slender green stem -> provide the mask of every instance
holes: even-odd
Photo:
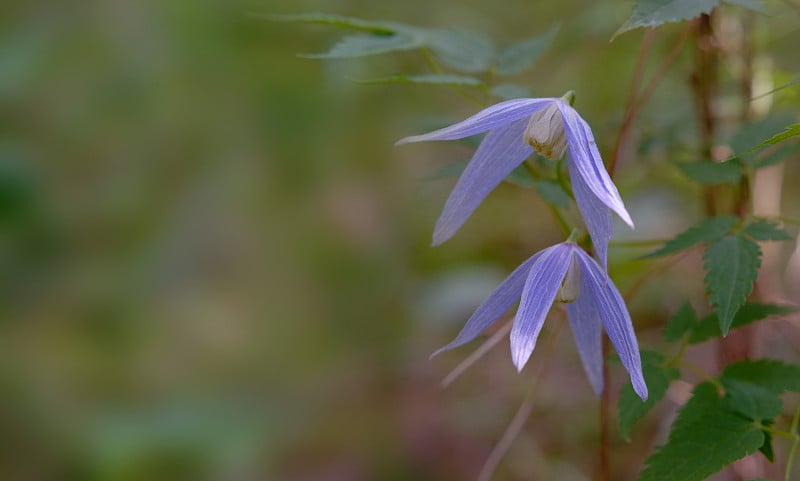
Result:
[[[795,225],[800,225],[800,219],[788,216],[782,215],[777,217],[777,219],[783,222]]]
[[[547,203],[548,207],[553,215],[564,235],[570,235],[573,229],[566,220],[560,210],[554,204]],[[541,179],[542,176],[535,167],[528,159],[522,165],[534,179]]]
[[[798,432],[798,425],[800,422],[800,406],[798,406],[791,424],[790,433],[792,435],[793,441],[788,457],[785,474],[785,481],[790,481],[793,464],[798,450],[798,446],[800,443],[800,432]]]
[[[757,424],[758,428],[773,435],[789,439],[796,439],[791,433],[781,430],[775,428],[771,426],[761,425],[763,424]]]
[[[682,359],[676,362],[679,366],[684,368],[690,371],[705,381],[710,382],[715,385],[716,388],[721,391],[724,391],[724,387],[719,380],[709,374],[704,370],[698,366],[688,361]]]

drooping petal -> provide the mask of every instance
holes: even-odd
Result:
[[[578,172],[574,162],[569,161],[568,166],[573,192],[575,199],[593,243],[596,252],[604,269],[607,268],[607,254],[608,246],[613,234],[613,226],[610,209],[596,197],[586,184],[583,178]]]
[[[519,299],[532,265],[536,262],[543,252],[539,252],[525,261],[510,274],[475,311],[455,339],[450,343],[434,352],[431,357],[435,356],[444,351],[458,347],[471,341],[481,334],[501,316]]]
[[[635,392],[645,401],[649,395],[643,375],[638,344],[629,313],[622,297],[603,269],[587,254],[579,249],[575,249],[583,269],[585,284],[585,289],[580,296],[588,296],[593,303],[612,344],[619,356],[623,365],[628,372]]]
[[[575,301],[566,305],[568,319],[582,364],[592,387],[598,396],[602,393],[604,385],[602,371],[603,363],[601,322],[593,298],[585,294],[589,289],[586,275],[582,274],[580,281],[580,293]]]
[[[559,102],[559,107],[562,113],[567,134],[568,149],[570,154],[570,162],[575,164],[576,170],[592,193],[604,204],[619,215],[630,227],[635,227],[626,209],[617,189],[605,168],[590,127],[575,110],[564,102]]]
[[[460,122],[435,131],[420,135],[406,137],[397,141],[395,145],[424,141],[443,140],[453,140],[471,136],[497,128],[522,118],[527,118],[534,112],[542,108],[556,99],[549,98],[522,98],[504,101],[487,108]]]
[[[512,359],[518,370],[522,370],[533,351],[540,331],[568,269],[572,255],[570,245],[562,243],[541,251],[539,259],[533,264],[523,289],[520,302],[510,336]]]
[[[527,124],[527,119],[519,119],[509,124],[490,131],[483,140],[453,189],[436,224],[433,235],[432,245],[437,246],[452,237],[490,192],[532,153],[531,147],[522,141],[522,136]]]

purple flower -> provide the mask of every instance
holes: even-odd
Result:
[[[649,393],[643,377],[639,350],[631,319],[623,299],[611,280],[598,263],[578,246],[570,242],[563,242],[539,252],[527,260],[507,277],[474,313],[454,340],[434,354],[460,346],[472,340],[482,333],[520,298],[510,337],[512,360],[519,371],[523,368],[533,351],[540,331],[553,303],[557,302],[566,304],[567,315],[584,369],[597,395],[603,391],[601,331],[602,324],[631,379],[634,390],[645,401]]]
[[[568,103],[569,93],[563,98],[517,99],[501,102],[483,110],[463,121],[442,129],[425,134],[403,138],[397,144],[434,140],[453,140],[488,132],[454,188],[435,227],[432,245],[440,245],[454,234],[489,193],[518,166],[535,151],[544,157],[558,160],[568,151],[568,168],[575,198],[602,264],[607,264],[607,246],[612,234],[612,223],[609,209],[615,212],[632,228],[633,223],[614,184],[606,171],[590,127]]]

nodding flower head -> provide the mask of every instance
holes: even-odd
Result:
[[[565,303],[567,315],[584,369],[597,395],[604,389],[602,370],[603,363],[601,326],[603,326],[623,365],[628,372],[635,392],[645,401],[648,393],[642,370],[639,348],[629,313],[622,297],[605,271],[581,248],[570,242],[563,242],[539,252],[527,260],[506,278],[472,315],[455,339],[434,354],[466,344],[481,334],[500,317],[519,299],[519,304],[510,335],[512,360],[519,371],[524,367],[532,353],[545,320],[554,302]]]
[[[612,234],[611,210],[633,228],[633,223],[614,184],[606,170],[598,150],[590,127],[570,104],[574,96],[571,92],[561,98],[524,98],[505,101],[487,108],[459,123],[425,134],[403,138],[397,144],[434,140],[453,140],[488,132],[453,189],[437,222],[433,236],[433,245],[438,245],[451,238],[488,194],[519,165],[535,151],[548,158],[559,159],[568,152],[567,164],[575,198],[602,264],[606,265],[608,243]]]

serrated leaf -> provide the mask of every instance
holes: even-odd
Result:
[[[569,207],[571,198],[564,190],[561,185],[557,182],[549,180],[538,180],[534,182],[537,191],[542,198],[548,203],[556,206],[565,208]]]
[[[757,241],[785,241],[792,240],[794,238],[776,224],[764,219],[757,219],[746,225],[741,231],[741,233]]]
[[[445,74],[440,75],[432,74],[422,74],[420,75],[401,75],[377,78],[373,79],[354,80],[359,83],[372,84],[409,83],[435,85],[459,87],[463,87],[484,88],[485,86],[482,81],[474,77],[469,76]]]
[[[477,73],[487,71],[491,64],[494,56],[494,47],[490,39],[483,35],[462,30],[450,29],[439,29],[428,31],[425,42],[442,62],[455,69],[469,73]]]
[[[758,244],[740,235],[729,235],[707,246],[703,259],[703,263],[706,274],[704,279],[707,295],[712,306],[719,319],[719,324],[722,334],[726,336],[737,310],[741,307],[752,290],[753,284],[757,277],[761,259],[761,251]]]
[[[360,34],[342,37],[328,52],[313,54],[301,54],[300,56],[306,58],[324,59],[351,58],[419,48],[421,45],[414,39],[405,35],[371,35]]]
[[[739,328],[753,323],[774,315],[788,314],[796,311],[794,307],[770,304],[752,303],[745,303],[737,312],[731,324],[731,328]],[[716,313],[712,313],[702,319],[691,327],[688,342],[692,344],[700,343],[712,338],[722,336],[719,319]]]
[[[662,399],[666,393],[670,381],[678,378],[680,374],[677,369],[663,366],[664,358],[660,353],[653,351],[641,351],[642,367],[649,394],[647,401],[643,402],[634,391],[629,380],[620,390],[618,405],[620,432],[624,439],[629,439],[630,430],[637,420],[649,411],[656,403]]]
[[[756,420],[772,419],[780,415],[783,410],[783,405],[782,401],[777,394],[765,388],[752,383],[743,381],[733,378],[722,378],[722,382],[726,390],[726,399],[729,408],[746,416],[751,419]]]
[[[723,3],[729,4],[738,6],[761,13],[766,13],[764,6],[759,1],[755,0],[723,0]]]
[[[733,216],[720,216],[706,219],[691,227],[665,243],[661,248],[641,258],[647,258],[661,256],[675,253],[689,248],[700,243],[716,241],[724,236],[735,226],[739,219]]]
[[[549,46],[554,38],[560,27],[559,25],[554,25],[544,33],[512,44],[505,47],[498,52],[495,62],[496,67],[495,72],[501,75],[513,75],[521,72],[533,66],[536,61]]]
[[[738,361],[727,366],[719,378],[724,383],[731,379],[750,383],[766,389],[776,394],[780,394],[787,391],[800,392],[800,366],[769,359]]]
[[[781,132],[763,141],[754,147],[745,152],[746,153],[752,152],[768,146],[773,145],[793,137],[800,135],[800,123],[795,123],[787,127]]]
[[[682,338],[685,333],[689,331],[691,327],[697,323],[697,318],[694,310],[689,302],[685,301],[678,310],[667,322],[663,332],[664,340],[668,342],[673,342]]]
[[[507,83],[503,83],[492,87],[491,94],[502,99],[507,99],[526,98],[531,97],[532,93],[529,87]]]
[[[719,4],[719,0],[638,0],[634,5],[631,15],[623,25],[612,35],[612,41],[616,36],[633,29],[642,27],[649,28],[656,27],[663,24],[688,20],[709,12]]]
[[[727,409],[717,393],[714,385],[710,383],[702,383],[695,387],[692,397],[679,412],[666,444],[659,447],[655,453],[646,461],[647,467],[639,477],[639,481],[700,481],[732,462],[757,451],[764,444],[764,435],[753,422],[738,414]]]
[[[307,13],[303,14],[285,14],[255,15],[258,17],[276,21],[319,24],[352,29],[378,34],[390,34],[408,29],[413,29],[414,27],[394,22],[382,21],[372,21],[356,18],[332,14],[316,13]]]
[[[696,162],[685,162],[676,164],[681,171],[690,178],[703,185],[714,185],[728,183],[738,183],[743,174],[742,167],[737,158],[734,158],[727,161],[721,162],[706,161]]]

